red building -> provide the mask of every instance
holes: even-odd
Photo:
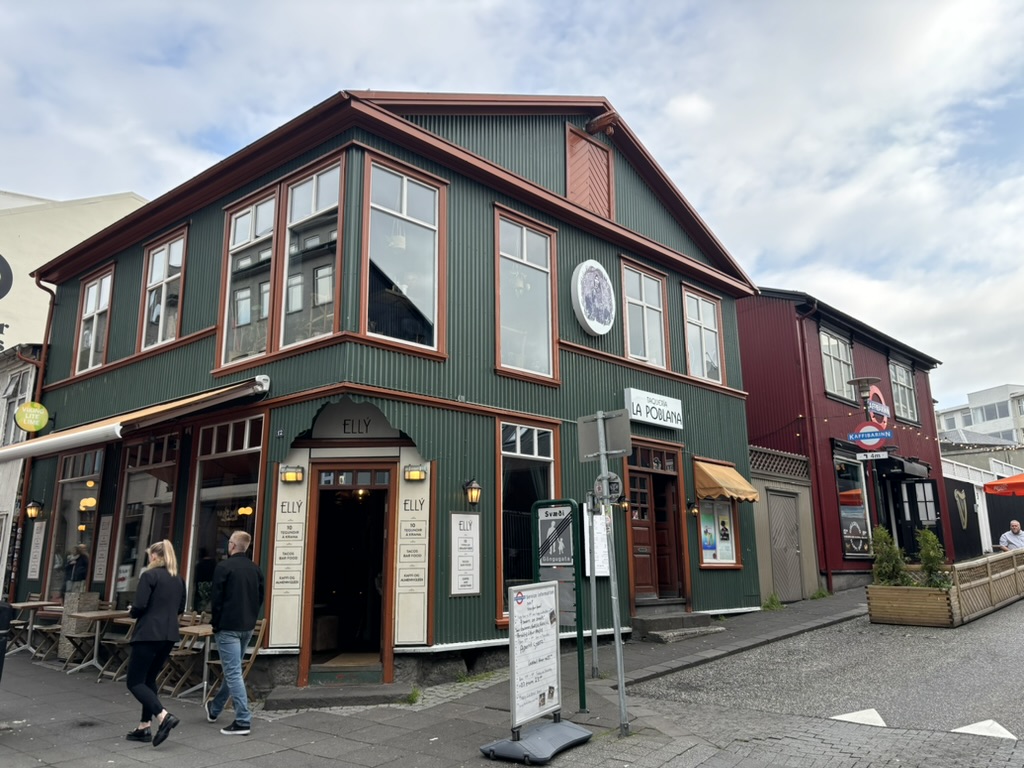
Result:
[[[923,527],[935,530],[951,559],[955,554],[942,486],[941,465],[928,372],[941,362],[804,293],[762,288],[759,295],[738,302],[738,321],[750,445],[808,457],[818,566],[830,591],[868,582],[872,561],[871,528],[884,525],[909,555],[916,553],[915,531]]]

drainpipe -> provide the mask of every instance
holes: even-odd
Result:
[[[22,361],[32,364],[37,368],[36,377],[36,384],[33,395],[38,403],[42,395],[45,364],[48,355],[51,326],[56,297],[55,292],[50,288],[44,285],[37,274],[34,274],[34,280],[37,287],[50,295],[47,317],[44,329],[43,342],[41,346],[41,354],[39,360],[33,360],[22,356],[19,351],[18,356]]]
[[[801,367],[803,371],[804,398],[808,414],[806,431],[814,501],[816,508],[820,513],[818,532],[820,539],[820,549],[826,574],[826,587],[830,594],[833,590],[832,570],[829,560],[829,547],[825,529],[824,505],[821,496],[821,482],[817,472],[818,468],[816,452],[818,438],[813,397],[810,386],[807,362],[807,344],[804,321],[818,311],[818,300],[814,298],[810,309],[804,313],[796,312],[800,347]]]

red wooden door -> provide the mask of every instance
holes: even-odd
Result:
[[[656,569],[657,547],[655,536],[655,524],[653,511],[652,484],[652,475],[631,471],[629,476],[630,494],[630,509],[633,543],[633,563],[635,594],[637,599],[658,598],[658,591]]]
[[[680,579],[677,552],[678,552],[676,526],[678,507],[675,479],[669,480],[658,476],[655,480],[655,507],[654,511],[656,540],[658,591],[659,597],[678,597],[680,593]]]

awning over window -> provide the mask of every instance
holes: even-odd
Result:
[[[697,498],[727,498],[739,501],[746,501],[755,502],[759,500],[759,493],[732,467],[698,461],[694,461],[694,476]]]
[[[30,457],[54,454],[119,440],[127,434],[189,414],[250,395],[267,393],[271,383],[268,376],[262,375],[245,381],[177,400],[52,433],[15,444],[0,449],[0,463]]]

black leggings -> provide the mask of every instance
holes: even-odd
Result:
[[[140,723],[149,721],[164,709],[158,697],[156,680],[175,644],[173,641],[141,641],[132,644],[131,652],[127,672],[127,687],[130,692],[142,705]]]

